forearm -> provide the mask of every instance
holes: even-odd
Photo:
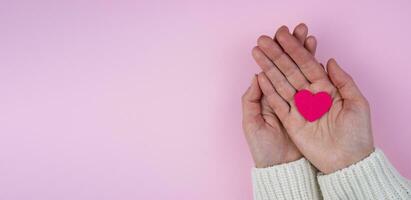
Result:
[[[253,184],[254,200],[267,200],[290,199],[312,200],[321,199],[321,196],[319,192],[319,188],[317,183],[316,176],[317,170],[304,158],[303,158],[296,161],[266,168],[254,168],[252,171]]]

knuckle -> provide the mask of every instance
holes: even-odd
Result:
[[[283,88],[287,87],[288,82],[287,81],[285,78],[283,78],[275,80],[273,84],[275,87],[276,88],[281,89],[285,89]]]
[[[284,57],[285,59],[286,54],[285,53],[281,51],[276,51],[278,52],[275,52],[270,55],[273,62],[277,64],[281,63],[281,61]],[[274,48],[273,50],[275,50]]]
[[[274,104],[272,103],[277,101],[277,95],[275,93],[271,93],[266,96],[267,98],[267,102],[272,105]]]
[[[310,86],[308,82],[304,81],[298,81],[295,83],[295,87],[298,91],[300,90],[309,88],[309,86]]]
[[[290,46],[287,50],[287,53],[291,55],[292,54],[293,54],[297,55],[299,52],[301,50],[299,45],[294,45]]]
[[[301,69],[310,70],[314,70],[315,65],[317,64],[315,60],[313,59],[307,59],[309,60],[305,60],[305,62],[299,66]]]
[[[363,106],[369,109],[370,107],[370,105],[369,101],[365,98],[363,98],[361,102]]]
[[[279,81],[275,84],[275,88],[279,94],[288,94],[286,93],[290,92],[291,88],[288,82],[286,82],[288,81],[284,79],[280,81]]]
[[[247,98],[247,92],[245,92],[241,97],[242,102],[245,102]]]
[[[294,94],[286,96],[285,100],[288,102],[292,102],[294,98]]]
[[[354,86],[354,82],[353,78],[349,75],[347,73],[347,75],[343,81],[337,83],[336,87],[338,88],[342,88],[348,86]]]
[[[285,69],[284,74],[289,78],[297,75],[299,71],[296,66],[291,66],[286,70]]]
[[[353,109],[357,110],[358,111],[365,111],[369,112],[370,110],[370,106],[368,101],[364,98],[359,98],[361,99],[356,100],[354,104],[353,105]]]

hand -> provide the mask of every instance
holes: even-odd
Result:
[[[287,27],[284,26],[278,29],[275,37],[282,48],[264,36],[259,38],[258,46],[266,56],[254,56],[257,62],[265,73],[258,76],[258,81],[263,94],[267,96],[268,102],[288,133],[294,143],[307,159],[318,169],[324,173],[331,173],[360,161],[374,151],[370,118],[370,111],[368,103],[350,76],[340,68],[334,59],[330,59],[327,64],[327,73],[321,64],[317,62],[313,55],[301,44],[297,38],[290,34]],[[329,111],[317,121],[311,122],[306,121],[297,110],[294,101],[294,94],[300,89],[307,89],[315,93],[322,91],[328,92],[333,97],[333,104]],[[266,63],[269,58],[275,65]]]
[[[262,168],[293,161],[300,159],[302,155],[291,140],[284,128],[281,124],[268,103],[269,99],[265,96],[264,97],[255,76],[251,85],[247,91],[243,96],[243,127],[255,164],[257,168]],[[305,25],[301,24],[294,29],[294,34],[303,45],[305,43],[306,48],[312,53],[315,53],[316,45],[316,41],[314,37],[307,37],[308,30]],[[271,37],[270,40],[274,40]]]

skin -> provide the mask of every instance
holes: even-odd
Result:
[[[374,149],[371,126],[369,104],[362,94],[349,74],[342,70],[335,60],[331,59],[327,62],[326,69],[316,60],[312,52],[294,35],[290,34],[287,27],[283,26],[276,31],[275,40],[270,40],[265,36],[261,36],[258,40],[258,49],[254,48],[253,53],[255,60],[264,72],[259,74],[243,97],[243,110],[246,115],[244,127],[255,127],[244,129],[249,140],[258,140],[262,144],[268,143],[265,138],[255,136],[263,130],[268,131],[258,125],[263,124],[262,119],[268,124],[263,115],[263,100],[265,95],[266,102],[271,109],[273,115],[277,117],[284,130],[280,129],[272,129],[271,133],[275,135],[287,135],[291,142],[285,142],[270,150],[274,151],[268,154],[269,149],[250,145],[251,151],[260,155],[253,155],[253,157],[266,157],[264,155],[284,155],[284,152],[293,152],[285,149],[292,149],[293,144],[317,169],[326,174],[345,168],[367,157]],[[313,92],[326,91],[333,97],[333,104],[329,111],[317,121],[311,122],[306,121],[297,111],[294,101],[294,94],[300,89],[307,89]]]
[[[254,77],[251,85],[247,91],[243,96],[243,127],[256,167],[261,168],[297,160],[303,157],[302,155],[290,138],[269,104],[269,97],[263,95],[258,84],[257,77]],[[293,35],[313,54],[315,54],[316,46],[316,39],[312,36],[307,37],[308,29],[304,24],[300,24],[295,29]],[[253,56],[259,56],[255,51],[262,53],[257,46],[253,52]],[[266,37],[276,43],[278,43],[268,36]]]

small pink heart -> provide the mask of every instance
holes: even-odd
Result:
[[[297,109],[304,118],[308,121],[312,122],[320,118],[327,112],[328,112],[331,107],[332,103],[332,99],[330,95],[328,93],[324,92],[319,92],[313,95],[310,91],[306,90],[301,90],[295,94],[294,98]]]

